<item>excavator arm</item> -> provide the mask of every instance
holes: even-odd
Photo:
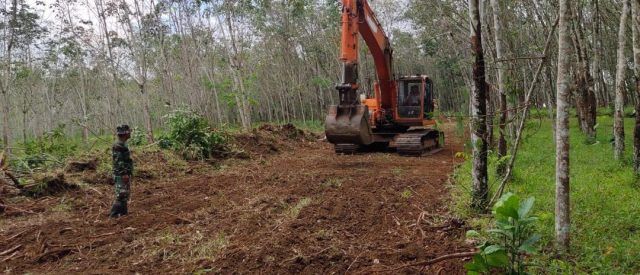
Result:
[[[378,19],[366,0],[343,0],[342,20],[341,59],[343,63],[343,73],[342,84],[338,87],[343,89],[350,88],[355,95],[358,87],[358,36],[360,35],[365,42],[373,58],[378,78],[379,92],[376,97],[380,99],[380,104],[383,109],[391,108],[392,104],[392,94],[395,89],[395,85],[393,69],[393,52],[389,40]]]
[[[341,54],[340,59],[343,65],[341,83],[336,87],[339,93],[339,105],[330,107],[326,122],[326,131],[327,139],[338,147],[345,146],[351,149],[355,146],[368,145],[374,142],[370,123],[368,107],[362,104],[358,97],[359,82],[358,77],[358,71],[359,35],[363,38],[373,57],[378,79],[375,90],[376,106],[382,110],[391,110],[395,99],[394,94],[396,87],[393,70],[393,52],[389,40],[377,18],[366,0],[342,0],[341,43]]]

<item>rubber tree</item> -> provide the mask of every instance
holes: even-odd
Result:
[[[570,30],[572,22],[570,3],[571,0],[560,0],[558,43],[557,87],[556,142],[556,189],[555,212],[555,231],[557,247],[561,253],[568,251],[570,242],[570,180],[569,151],[570,147],[569,136],[570,83],[571,79],[570,71],[571,67],[572,44],[570,36],[571,34]]]
[[[594,143],[596,138],[596,131],[595,127],[597,118],[596,101],[596,95],[594,89],[594,80],[591,74],[590,65],[590,57],[588,41],[585,39],[582,8],[578,3],[574,9],[576,13],[576,19],[572,25],[573,35],[572,35],[575,53],[578,63],[576,72],[576,89],[575,93],[576,111],[578,115],[579,125],[581,130],[587,137],[587,143]]]
[[[473,130],[471,138],[472,142],[473,165],[472,174],[473,200],[472,205],[478,209],[484,209],[488,201],[488,178],[487,155],[488,150],[487,129],[487,104],[486,99],[487,89],[485,69],[485,64],[482,41],[481,24],[479,6],[479,0],[469,0],[469,6],[471,42],[472,53],[475,59],[473,67],[473,84],[471,98],[472,112],[470,122]]]
[[[616,160],[621,160],[624,155],[625,146],[624,137],[624,112],[625,82],[625,74],[627,67],[625,53],[625,49],[627,42],[627,33],[626,33],[630,8],[630,0],[625,0],[620,21],[620,25],[618,35],[617,62],[615,90],[615,101],[614,124],[614,156]]]
[[[636,87],[635,121],[634,134],[634,171],[636,175],[640,175],[640,0],[632,0],[632,15],[633,47],[634,72]]]
[[[9,121],[11,102],[10,104],[9,97],[10,89],[12,86],[12,79],[13,79],[11,66],[12,62],[12,50],[13,50],[16,38],[17,22],[17,12],[18,0],[12,0],[11,5],[10,16],[8,24],[8,33],[6,39],[5,57],[3,61],[5,67],[1,78],[0,89],[2,96],[2,137],[3,147],[10,153],[8,149],[10,136],[10,121]]]
[[[498,63],[497,68],[497,84],[499,96],[499,107],[500,111],[499,122],[498,155],[500,157],[506,156],[507,152],[507,142],[505,137],[506,129],[506,125],[508,117],[507,106],[507,100],[505,88],[505,69],[503,63]],[[493,14],[494,32],[496,58],[501,61],[505,56],[503,44],[502,24],[501,17],[500,2],[497,0],[491,0],[490,2]]]

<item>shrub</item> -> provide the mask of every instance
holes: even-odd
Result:
[[[198,114],[189,110],[183,109],[178,109],[165,116],[168,124],[168,133],[160,138],[159,142],[160,148],[173,148],[181,152],[186,159],[204,159],[213,157],[216,152],[226,151],[226,136],[222,133],[211,129],[208,122],[205,118]]]
[[[41,136],[26,142],[23,144],[24,150],[24,156],[17,159],[18,163],[18,167],[30,169],[46,167],[53,164],[62,164],[65,158],[69,156],[75,152],[77,148],[77,144],[70,139],[65,133],[65,125],[61,124],[55,129]]]
[[[137,146],[145,145],[147,142],[147,137],[145,131],[140,130],[138,127],[133,127],[132,132],[131,139],[130,137],[129,143],[130,145]]]
[[[517,196],[507,192],[495,205],[492,212],[496,220],[494,228],[487,231],[488,236],[485,240],[479,247],[480,253],[475,256],[471,262],[466,264],[465,267],[469,274],[486,274],[491,272],[491,269],[500,269],[504,271],[508,274],[526,274],[525,271],[527,265],[525,261],[527,255],[536,253],[535,243],[540,239],[540,235],[534,233],[534,223],[539,219],[529,215],[534,203],[533,196],[521,202]],[[480,233],[472,230],[467,232],[467,237],[472,238],[481,237]]]

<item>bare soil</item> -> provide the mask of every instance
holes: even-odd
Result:
[[[446,149],[434,155],[420,158],[401,157],[392,153],[375,153],[352,156],[336,156],[330,145],[295,129],[278,129],[289,131],[286,142],[273,139],[273,127],[263,127],[255,132],[238,138],[238,144],[251,155],[246,159],[231,159],[215,164],[191,163],[190,168],[178,173],[165,173],[162,178],[149,176],[134,180],[130,215],[117,219],[107,218],[112,199],[112,187],[104,184],[89,185],[40,198],[12,197],[0,217],[0,271],[11,273],[60,274],[64,273],[101,274],[125,273],[160,274],[190,273],[329,274],[339,273],[462,274],[464,259],[453,259],[425,267],[400,267],[405,264],[432,259],[442,255],[473,250],[464,240],[465,223],[448,216],[448,178],[459,161],[454,155],[461,150],[461,143],[449,131]],[[167,161],[157,164],[161,166],[171,165]]]

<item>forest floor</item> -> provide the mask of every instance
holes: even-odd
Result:
[[[449,130],[446,149],[432,156],[417,158],[401,157],[392,153],[379,153],[351,156],[336,156],[330,145],[314,136],[293,137],[276,132],[272,127],[263,128],[236,139],[239,145],[251,154],[245,159],[230,159],[213,164],[194,162],[177,169],[179,162],[158,154],[135,156],[138,172],[134,182],[128,216],[110,220],[107,216],[113,198],[111,185],[81,183],[96,177],[95,171],[81,171],[63,175],[66,181],[79,181],[79,187],[36,198],[17,196],[4,200],[7,207],[0,219],[0,271],[11,273],[65,273],[100,274],[111,273],[262,273],[307,273],[322,274],[345,273],[387,273],[464,274],[463,259],[448,260],[429,266],[401,267],[405,264],[432,259],[442,255],[473,250],[472,246],[464,242],[465,222],[451,217],[449,210],[449,177],[460,162],[454,154],[462,149],[462,142]]]

